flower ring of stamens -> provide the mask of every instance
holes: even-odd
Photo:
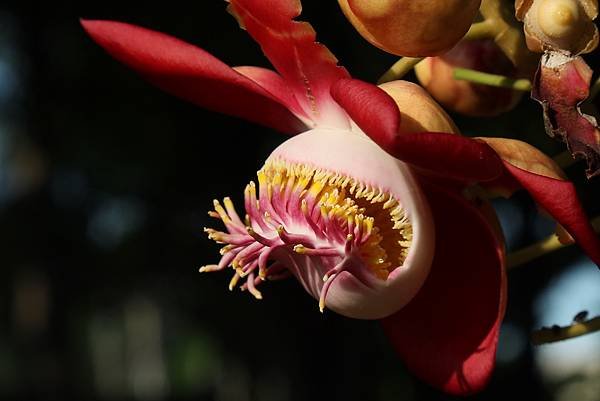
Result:
[[[368,185],[345,175],[302,164],[290,163],[281,159],[269,160],[258,173],[258,193],[256,183],[250,182],[246,187],[244,201],[246,212],[244,222],[238,215],[230,198],[225,198],[222,205],[218,200],[214,200],[214,210],[208,214],[223,221],[227,232],[204,228],[209,238],[226,246],[220,249],[222,257],[218,264],[203,266],[201,272],[220,271],[231,265],[236,271],[229,285],[231,291],[243,277],[246,281],[240,289],[247,290],[258,299],[263,299],[257,287],[262,281],[282,278],[290,268],[272,254],[277,250],[318,259],[325,270],[321,272],[323,280],[319,298],[319,309],[323,311],[328,290],[341,272],[348,271],[360,278],[364,273],[357,270],[357,266],[381,280],[386,280],[391,271],[403,265],[412,241],[412,226],[404,209],[398,200],[387,191]]]

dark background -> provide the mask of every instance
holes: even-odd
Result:
[[[316,303],[292,279],[263,287],[264,300],[259,302],[244,293],[227,291],[228,274],[198,275],[198,266],[216,261],[218,247],[206,239],[201,228],[215,224],[206,215],[215,197],[230,196],[239,202],[244,187],[273,148],[284,139],[278,133],[229,117],[204,111],[159,91],[110,58],[82,32],[77,18],[112,19],[133,23],[168,33],[202,47],[231,65],[268,65],[259,48],[226,12],[223,1],[169,2],[136,4],[92,1],[73,4],[0,2],[0,265],[2,269],[0,300],[0,399],[16,399],[265,400],[452,400],[413,378],[396,358],[376,322],[350,320],[331,313],[319,314]],[[516,395],[529,400],[557,400],[561,383],[544,381],[534,362],[534,351],[524,338],[536,325],[532,305],[539,292],[581,254],[573,246],[510,273],[508,336],[502,336],[498,367],[488,389],[474,400],[503,400]],[[319,36],[356,77],[374,82],[396,59],[363,42],[343,17],[334,1],[305,1],[304,19],[312,23]],[[498,119],[457,119],[466,133],[527,138],[550,154],[557,154],[563,147],[544,137],[539,106],[526,99],[518,109]],[[533,203],[523,194],[498,206],[509,215],[509,246],[528,244],[542,234]],[[578,184],[587,209],[597,214],[597,184],[586,184],[581,163],[567,171]]]

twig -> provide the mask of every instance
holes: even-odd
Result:
[[[551,234],[551,235],[538,242],[511,253],[507,255],[506,263],[507,269],[511,269],[527,263],[549,253],[568,246],[572,244],[570,243],[564,244],[560,242],[556,234]],[[591,224],[596,232],[600,232],[600,215],[591,220]]]
[[[484,20],[486,21],[479,22],[472,24],[470,28],[463,38],[463,40],[469,40],[490,39],[494,37],[497,33],[497,27],[495,23],[491,20]]]
[[[575,322],[571,325],[562,327],[557,325],[535,331],[531,335],[531,340],[534,345],[540,345],[569,339],[595,332],[600,331],[600,316],[596,317],[583,322]]]
[[[407,73],[414,68],[414,66],[424,59],[422,58],[402,57],[387,70],[378,80],[378,84],[400,79]]]
[[[453,78],[457,80],[464,80],[480,84],[491,86],[507,88],[519,91],[530,91],[532,87],[531,82],[527,79],[514,79],[501,75],[491,74],[464,68],[454,68]]]

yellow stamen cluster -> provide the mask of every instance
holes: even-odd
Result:
[[[359,246],[359,255],[372,272],[382,279],[386,278],[392,270],[404,263],[412,240],[412,226],[401,204],[387,191],[372,185],[366,184],[345,175],[303,164],[290,163],[283,160],[274,160],[266,164],[258,174],[260,187],[265,185],[271,198],[274,190],[279,190],[281,194],[288,191],[300,193],[302,213],[310,216],[311,211],[318,210],[321,224],[327,229],[328,225],[334,224],[347,233],[360,233],[361,238],[368,238]],[[313,218],[316,212],[312,212]]]

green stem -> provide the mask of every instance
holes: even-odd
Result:
[[[480,84],[511,89],[519,91],[531,91],[531,82],[526,79],[514,79],[501,75],[491,74],[469,69],[461,68],[454,68],[454,71],[453,75],[455,80],[464,80]]]
[[[555,342],[577,337],[594,332],[600,331],[600,315],[594,318],[583,322],[576,322],[569,326],[562,327],[558,326],[554,326],[549,328],[543,328],[532,333],[531,338],[533,344],[538,345]]]
[[[414,68],[414,66],[424,59],[422,58],[402,57],[387,70],[379,79],[377,83],[380,84],[391,81],[400,79],[407,73]]]
[[[490,39],[496,37],[496,24],[490,20],[486,20],[481,22],[473,23],[468,31],[462,39],[466,40]]]

